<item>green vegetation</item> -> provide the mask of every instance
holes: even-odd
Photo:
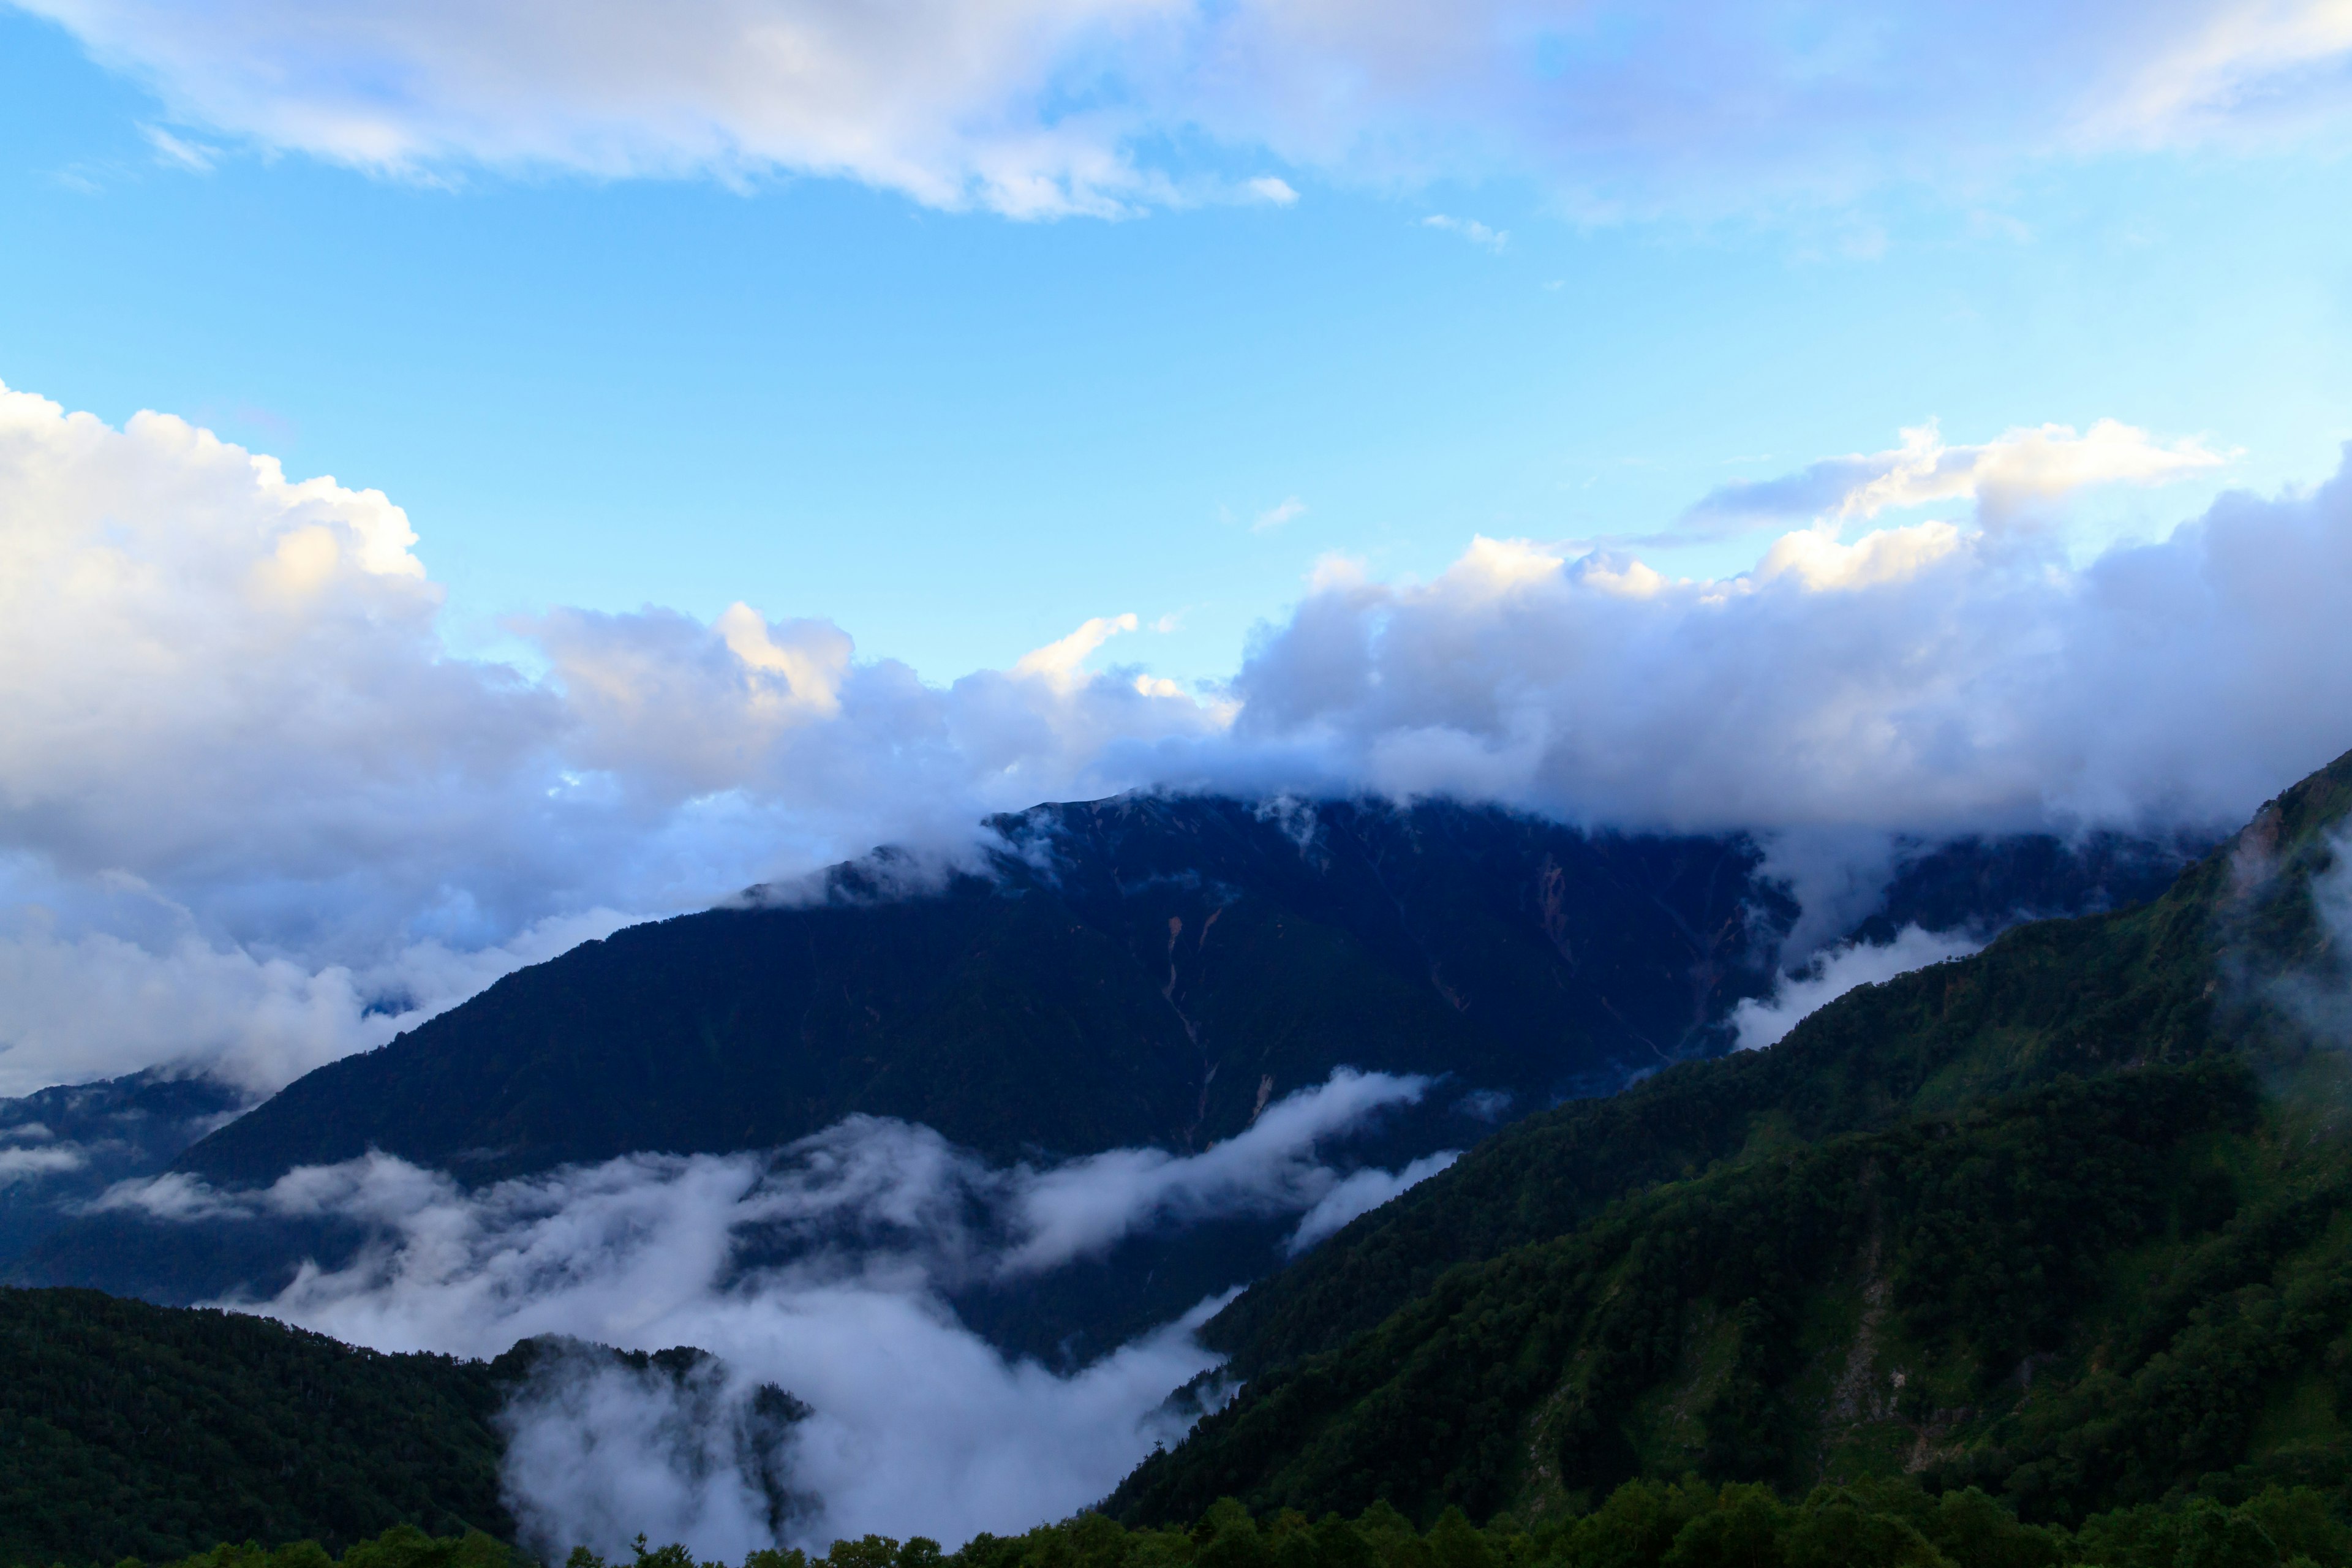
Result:
[[[222,1543],[166,1564],[160,1568],[520,1568],[520,1561],[508,1546],[479,1531],[436,1538],[410,1524],[394,1525],[375,1537],[353,1542],[338,1559],[316,1540],[303,1539],[268,1549],[251,1541]],[[146,1568],[141,1560],[133,1556],[118,1562],[114,1568]],[[104,1559],[59,1557],[56,1563],[88,1562],[100,1568]],[[37,1559],[16,1559],[23,1568],[31,1568]]]
[[[1714,1485],[1688,1477],[1679,1482],[1629,1481],[1586,1515],[1529,1526],[1507,1516],[1478,1529],[1458,1509],[1443,1511],[1424,1531],[1385,1503],[1312,1521],[1295,1510],[1255,1518],[1234,1500],[1221,1500],[1188,1528],[1129,1529],[1091,1511],[1013,1537],[980,1536],[952,1553],[924,1537],[903,1542],[877,1535],[838,1541],[822,1556],[793,1549],[754,1551],[741,1568],[2344,1568],[2352,1563],[2352,1537],[2341,1493],[2282,1486],[2095,1515],[2076,1530],[2024,1524],[1999,1502],[1975,1488],[1934,1494],[1903,1479],[1822,1487],[1792,1502],[1757,1484]],[[511,1568],[506,1548],[482,1535],[433,1541],[405,1526],[346,1552],[340,1568]],[[268,1552],[253,1545],[220,1547],[165,1568],[336,1568],[317,1543],[305,1542]],[[712,1568],[678,1544],[649,1549],[642,1540],[617,1565],[583,1547],[572,1552],[565,1568]]]
[[[1381,1500],[1423,1521],[1453,1505],[1474,1518],[1570,1519],[1630,1478],[1766,1483],[1785,1492],[1909,1474],[1945,1492],[1979,1485],[2037,1521],[2062,1523],[2183,1494],[2212,1474],[2339,1483],[2352,1409],[2352,1161],[2342,1133],[2343,1042],[2327,1009],[2352,991],[2314,894],[2352,796],[2352,757],[2297,786],[2151,905],[2117,915],[2020,928],[1980,954],[1855,993],[1811,1017],[1773,1052],[1674,1068],[1622,1096],[1532,1117],[1239,1300],[1207,1329],[1244,1382],[1239,1398],[1132,1475],[1106,1507],[1132,1524],[1187,1520],[1227,1494],[1257,1511],[1353,1512]]]
[[[381,1355],[258,1318],[217,1311],[164,1309],[85,1290],[0,1290],[0,1564],[174,1558],[224,1539],[277,1543],[306,1538],[341,1549],[402,1522],[436,1531],[512,1535],[497,1481],[502,1440],[489,1424],[504,1395],[498,1366],[435,1355]],[[442,1568],[441,1563],[392,1557],[347,1559],[352,1568]],[[469,1556],[448,1568],[485,1568]]]

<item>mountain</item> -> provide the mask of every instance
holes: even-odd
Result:
[[[2344,1481],[2352,1405],[2352,1159],[2343,1112],[2352,1007],[2352,870],[2336,841],[2352,798],[2351,756],[2295,786],[2145,908],[2015,928],[1981,952],[1854,992],[1808,1017],[1774,1050],[1672,1067],[1618,1096],[1531,1115],[1248,1292],[1206,1326],[1240,1394],[1130,1477],[1108,1506],[1129,1521],[1186,1521],[1223,1494],[1258,1510],[1355,1510],[1379,1497],[1422,1519],[1452,1503],[1476,1516],[1561,1517],[1635,1476],[1767,1481],[1782,1488],[1888,1472],[2004,1492],[2030,1518],[2066,1520],[2220,1479]]]
[[[511,1437],[533,1410],[575,1396],[583,1381],[619,1372],[637,1393],[660,1394],[693,1426],[726,1431],[747,1479],[762,1489],[771,1526],[780,1530],[803,1500],[785,1484],[790,1440],[807,1406],[771,1384],[735,1397],[726,1364],[698,1348],[630,1352],[549,1335],[522,1341],[489,1363],[428,1354],[383,1354],[258,1317],[119,1300],[92,1290],[0,1289],[0,1564],[152,1561],[186,1555],[225,1542],[315,1542],[332,1553],[400,1527],[453,1538],[473,1534],[560,1552],[576,1542],[532,1540],[509,1511],[500,1474]],[[505,1551],[395,1551],[396,1540],[356,1559],[384,1568],[501,1568]]]
[[[886,851],[792,889],[758,889],[731,907],[631,929],[520,973],[376,1051],[329,1065],[172,1158],[180,1171],[235,1187],[379,1148],[477,1183],[640,1151],[719,1152],[777,1147],[858,1111],[923,1122],[1001,1161],[1145,1144],[1196,1150],[1242,1131],[1270,1100],[1347,1066],[1446,1078],[1444,1092],[1328,1152],[1332,1159],[1391,1165],[1483,1138],[1496,1120],[1727,1048],[1731,1007],[1770,986],[1797,907],[1748,838],[1611,835],[1457,804],[1275,803],[1140,795],[1040,808],[994,822],[1001,847],[979,868],[934,875]],[[1045,1275],[966,1289],[954,1303],[969,1323],[1002,1347],[1070,1366],[1280,1264],[1287,1222],[1245,1215],[1141,1237]],[[0,1207],[42,1211],[8,1277],[185,1302],[276,1290],[306,1256],[332,1266],[368,1241],[364,1227],[338,1220],[156,1221],[122,1211],[71,1215],[31,1184],[0,1194]],[[2029,836],[1906,846],[1864,935],[1911,923],[1990,929],[2029,912],[2095,908],[2154,895],[2182,864],[2176,847],[2105,835],[2074,842]]]
[[[625,931],[519,973],[379,1050],[327,1066],[185,1152],[177,1167],[216,1182],[252,1182],[377,1148],[478,1180],[644,1150],[717,1152],[782,1145],[857,1111],[919,1121],[988,1155],[1076,1154],[1130,1144],[1194,1149],[1239,1132],[1271,1098],[1324,1079],[1335,1067],[1444,1075],[1532,1103],[1613,1089],[1632,1076],[1717,1049],[1730,1005],[1766,990],[1795,908],[1748,838],[1620,837],[1451,803],[1255,805],[1220,798],[1133,795],[998,819],[1006,844],[984,868],[908,889],[891,857],[835,868],[816,887]],[[1949,926],[2010,914],[2027,896],[2056,894],[2067,908],[2154,892],[2177,862],[2126,841],[2098,840],[2079,852],[2040,839],[1923,853],[1889,906],[1932,905]]]
[[[644,1150],[718,1152],[782,1145],[858,1111],[919,1121],[990,1155],[1076,1154],[1140,1143],[1193,1149],[1242,1131],[1266,1099],[1322,1079],[1336,1067],[1455,1074],[1465,1082],[1536,1097],[1603,1085],[1694,1051],[1732,1001],[1764,988],[1775,937],[1793,913],[1758,881],[1761,852],[1743,840],[1627,838],[1442,805],[1396,811],[1337,802],[1281,816],[1223,799],[1138,797],[1045,809],[996,824],[1011,841],[984,868],[907,888],[892,858],[837,868],[817,886],[629,930],[519,973],[381,1049],[325,1067],[183,1155],[179,1167],[216,1182],[262,1182],[296,1164],[334,1163],[374,1147],[478,1180]]]
[[[434,1355],[383,1355],[261,1319],[215,1311],[161,1308],[87,1291],[0,1289],[0,1563],[89,1563],[174,1558],[227,1540],[272,1543],[310,1538],[334,1550],[402,1522],[447,1535],[476,1528],[509,1539],[514,1528],[499,1498],[499,1464],[505,1442],[492,1424],[510,1380],[489,1365]]]
[[[97,1196],[117,1181],[158,1173],[198,1140],[246,1110],[250,1097],[208,1079],[147,1072],[89,1084],[56,1087],[0,1102],[0,1258],[12,1258],[68,1221],[75,1205]]]

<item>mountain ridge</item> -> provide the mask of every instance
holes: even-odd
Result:
[[[1131,1521],[1179,1518],[1228,1493],[1255,1508],[1352,1509],[1373,1485],[1407,1510],[1556,1511],[1633,1474],[1775,1481],[1906,1469],[1991,1485],[2044,1518],[2151,1498],[2210,1468],[2256,1462],[2343,1471],[2352,1390],[2332,1382],[2352,1348],[2329,1337],[2352,1310],[2352,1167],[2336,1112],[2347,1086],[2340,1036],[2311,1035],[2312,994],[2342,995],[2352,973],[2324,903],[2347,872],[2334,836],[2352,805],[2352,754],[2268,802],[2247,827],[2138,910],[2015,928],[1982,952],[1852,993],[1810,1016],[1772,1051],[1674,1067],[1612,1100],[1538,1112],[1241,1296],[1203,1330],[1244,1383],[1239,1397],[1136,1471],[1107,1505]],[[2114,1129],[2095,1151],[2073,1152],[2068,1117]],[[1931,1261],[1907,1288],[1895,1259],[1904,1247]],[[1986,1307],[1944,1310],[1973,1289]]]

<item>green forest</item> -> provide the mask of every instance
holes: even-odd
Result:
[[[1444,1510],[1424,1531],[1384,1502],[1348,1518],[1333,1511],[1314,1521],[1294,1510],[1259,1518],[1233,1500],[1220,1500],[1188,1527],[1129,1529],[1096,1511],[1009,1537],[982,1534],[951,1553],[920,1536],[905,1542],[877,1535],[837,1541],[820,1557],[795,1549],[754,1551],[741,1568],[2342,1568],[2352,1562],[2352,1529],[2344,1522],[2344,1495],[2306,1487],[2243,1489],[2092,1515],[2074,1529],[2021,1523],[2011,1511],[1976,1487],[1935,1493],[1904,1479],[1820,1487],[1791,1501],[1759,1484],[1715,1485],[1689,1477],[1679,1482],[1629,1481],[1587,1514],[1529,1527],[1505,1516],[1478,1528],[1458,1509]],[[226,1543],[163,1568],[526,1568],[519,1555],[484,1533],[435,1539],[404,1525],[332,1557],[312,1541],[276,1548]],[[643,1540],[617,1563],[578,1547],[564,1568],[715,1568],[677,1544],[650,1549]]]
[[[173,1559],[226,1539],[281,1542],[309,1538],[341,1550],[402,1522],[443,1534],[473,1529],[509,1538],[513,1527],[499,1499],[498,1468],[504,1443],[489,1425],[505,1394],[499,1365],[433,1355],[383,1355],[264,1319],[218,1310],[167,1309],[80,1289],[0,1289],[0,1563]]]

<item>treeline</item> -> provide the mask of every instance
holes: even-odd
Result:
[[[1348,1520],[1333,1512],[1316,1521],[1292,1510],[1261,1520],[1228,1498],[1187,1529],[1129,1529],[1093,1511],[1009,1537],[982,1534],[952,1553],[925,1537],[901,1542],[877,1534],[838,1541],[822,1556],[790,1548],[754,1551],[740,1568],[2347,1568],[2352,1559],[2344,1491],[2273,1485],[2240,1498],[2200,1494],[2094,1515],[2075,1529],[2021,1522],[2011,1510],[1975,1487],[1935,1494],[1905,1479],[1821,1486],[1794,1502],[1760,1485],[1633,1480],[1581,1518],[1524,1528],[1504,1517],[1482,1528],[1449,1508],[1424,1531],[1383,1501]],[[530,1568],[526,1558],[481,1532],[436,1539],[406,1525],[351,1547],[339,1560],[311,1541],[275,1548],[225,1544],[163,1568]],[[564,1568],[731,1568],[698,1561],[681,1544],[649,1548],[641,1537],[630,1556],[613,1562],[583,1547],[572,1551]]]

